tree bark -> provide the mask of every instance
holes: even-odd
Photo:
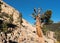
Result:
[[[37,34],[39,37],[43,37],[43,33],[41,28],[41,24],[39,14],[36,16],[36,28]]]
[[[41,26],[40,18],[39,15],[40,15],[39,13],[36,17],[36,28],[37,34],[40,38],[41,43],[46,43],[44,41],[43,34]]]

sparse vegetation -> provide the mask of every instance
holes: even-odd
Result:
[[[59,42],[60,40],[60,23],[55,23],[47,25],[46,24],[43,28],[43,31],[46,36],[46,32],[49,31],[54,31],[55,32],[55,36],[54,36]]]
[[[9,18],[9,21],[6,22],[3,20],[0,20],[0,31],[1,31],[5,33],[10,31],[11,30],[8,31],[8,28],[15,28],[17,26],[13,24],[12,25],[13,19],[12,15],[9,16],[7,13],[3,12],[0,14],[0,18],[3,18],[4,19],[4,17]]]
[[[0,25],[0,31],[5,32],[3,33],[8,33],[9,31],[13,32],[11,31],[13,30],[8,30],[8,28],[14,28],[18,26],[15,25],[10,23],[4,22]]]

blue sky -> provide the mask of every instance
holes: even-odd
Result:
[[[28,22],[33,23],[34,21],[32,17],[30,16],[33,12],[33,8],[42,8],[43,10],[42,9],[43,12],[47,10],[47,9],[51,9],[53,13],[52,14],[52,18],[51,19],[55,22],[59,22],[60,20],[60,0],[2,0],[4,1],[16,9],[20,12],[22,12],[23,16],[23,18],[27,20]]]

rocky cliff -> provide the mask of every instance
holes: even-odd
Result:
[[[15,9],[4,2],[0,0],[0,43],[41,43],[42,38],[41,40],[41,38],[37,36],[36,32],[36,28],[34,27],[24,19],[22,18],[21,17],[21,13],[20,13]],[[52,43],[50,42],[49,41],[47,37],[46,39],[44,35],[45,42],[46,43],[48,42],[49,43]],[[55,42],[51,39],[49,39],[53,41],[52,42],[53,43]],[[21,22],[22,20],[22,24]]]

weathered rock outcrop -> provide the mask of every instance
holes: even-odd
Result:
[[[34,43],[40,43],[40,41],[39,41],[39,37],[36,35],[36,30],[35,30],[35,27],[34,27],[30,24],[26,20],[22,19],[23,22],[22,25],[20,25],[20,21],[22,20],[20,19],[20,13],[12,7],[7,4],[5,2],[2,1],[0,1],[0,8],[2,9],[0,10],[0,15],[1,17],[0,17],[0,20],[3,20],[3,22],[11,23],[10,25],[13,24],[13,25],[16,25],[18,27],[12,28],[11,26],[8,28],[8,30],[13,30],[12,32],[8,33],[1,32],[1,34],[0,34],[0,41],[1,43],[8,42],[11,43],[11,42],[16,42],[16,43],[33,43],[34,42]],[[3,35],[4,35],[4,36]],[[3,38],[2,38],[3,37]]]

